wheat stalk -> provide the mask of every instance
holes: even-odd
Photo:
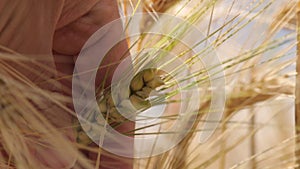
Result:
[[[278,97],[282,95],[291,96],[294,94],[294,86],[290,81],[289,83],[288,77],[284,76],[280,77],[274,76],[266,78],[257,79],[250,84],[240,83],[236,84],[234,88],[232,93],[228,97],[227,105],[225,111],[226,116],[224,122],[228,121],[228,117],[232,116],[234,113],[265,101]],[[193,127],[191,131],[180,144],[176,146],[174,150],[161,156],[167,156],[167,159],[163,160],[158,158],[152,163],[156,164],[156,167],[161,166],[158,168],[172,168],[180,166],[182,168],[188,168],[190,159],[190,157],[188,154],[189,150],[189,146],[194,138],[197,140],[197,133],[202,130],[198,130],[202,123],[201,115],[197,120]],[[200,112],[205,115],[207,110],[209,110],[210,100],[202,104]],[[217,158],[209,162],[211,163],[215,161],[221,157],[221,154],[217,154],[218,158]],[[285,84],[284,86],[281,84]]]
[[[10,61],[19,65],[26,65],[26,63],[35,61],[28,59],[24,56],[13,51],[8,50],[0,55],[1,63],[0,80],[1,78],[0,89],[1,96],[0,103],[1,107],[0,124],[1,156],[0,155],[1,166],[9,168],[46,168],[50,166],[58,164],[58,163],[49,164],[48,160],[55,160],[55,158],[60,158],[60,160],[72,161],[65,167],[76,166],[82,166],[86,168],[92,168],[92,167],[85,157],[80,153],[72,142],[65,137],[69,129],[67,128],[60,128],[57,124],[65,120],[65,114],[72,112],[65,105],[70,102],[70,98],[55,92],[42,89],[25,77],[16,69],[5,63]],[[57,153],[52,156],[46,153],[41,153],[50,149]],[[57,115],[54,110],[60,110],[61,114]],[[78,159],[78,162],[75,166],[75,160]],[[52,85],[56,85],[54,81]],[[51,109],[48,105],[52,105]],[[58,117],[61,121],[57,121]],[[67,127],[72,128],[72,126]]]

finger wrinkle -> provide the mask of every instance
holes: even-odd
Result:
[[[56,30],[57,30],[73,22],[78,19],[82,16],[88,13],[99,1],[100,0],[65,0],[65,1],[60,18],[56,26]]]

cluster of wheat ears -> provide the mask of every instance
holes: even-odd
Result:
[[[120,10],[127,16],[134,16],[138,11],[150,14],[141,19],[140,30],[151,29],[160,18],[160,13],[167,13],[181,17],[192,24],[204,26],[211,45],[218,51],[226,48],[230,51],[224,52],[225,56],[220,56],[221,64],[208,67],[194,68],[195,63],[200,61],[194,59],[194,54],[175,40],[166,36],[141,35],[135,42],[128,40],[129,47],[137,53],[150,46],[170,52],[176,53],[176,57],[185,58],[183,62],[194,70],[192,77],[197,79],[197,84],[201,89],[209,91],[210,77],[207,72],[218,67],[223,67],[225,74],[226,103],[223,116],[221,121],[206,121],[206,115],[210,113],[211,97],[206,93],[201,96],[200,108],[195,113],[196,120],[191,129],[180,143],[172,149],[157,156],[134,160],[134,168],[196,168],[295,168],[299,157],[297,139],[298,124],[294,124],[295,112],[293,117],[285,117],[293,114],[288,112],[293,111],[296,85],[295,80],[297,74],[295,69],[297,52],[297,32],[295,19],[298,9],[296,1],[287,1],[282,3],[272,0],[251,0],[247,1],[237,0],[230,1],[216,0],[189,0],[185,1],[171,0],[133,0],[123,1],[119,0]],[[26,70],[32,74],[39,75],[31,65],[42,67],[49,72],[56,71],[45,64],[41,64],[40,60],[30,59],[3,46],[0,47],[0,168],[16,168],[33,169],[41,167],[40,160],[32,153],[31,146],[33,144],[42,150],[46,147],[58,150],[60,158],[74,157],[76,161],[74,168],[93,168],[99,166],[99,158],[92,162],[84,154],[91,152],[99,155],[106,152],[94,146],[90,146],[92,141],[83,130],[86,125],[78,123],[76,113],[68,105],[72,104],[72,99],[60,93],[44,90],[25,77],[20,70]],[[101,92],[98,98],[99,108],[102,114],[87,114],[85,118],[101,123],[98,116],[104,116],[111,126],[119,126],[126,120],[115,107],[125,105],[130,102],[138,109],[148,109],[151,105],[147,99],[152,90],[164,90],[172,87],[173,79],[156,69],[147,69],[137,74],[133,79],[128,90],[129,96],[127,100],[120,101],[120,105],[115,105],[110,92]],[[73,116],[75,120],[72,126],[56,126],[51,122],[64,120],[63,113],[57,115],[50,112],[47,116],[40,112],[48,101],[54,107],[55,112],[64,112]],[[218,127],[213,135],[204,143],[198,143],[198,136],[204,123],[217,123]],[[128,132],[132,135],[141,135],[174,134],[166,132],[147,133],[139,132],[148,126]],[[244,34],[244,43],[238,50],[231,39],[240,34]],[[162,116],[161,124],[154,124],[158,126],[176,120],[178,114]],[[74,131],[77,141],[70,141],[62,135],[70,130]],[[250,48],[244,47],[252,36],[257,37],[264,36],[254,45],[250,43]],[[255,28],[261,24],[265,24],[264,32],[257,32]],[[43,79],[55,87],[58,79]],[[137,57],[133,59],[134,66],[138,66],[141,59]],[[173,30],[182,34],[189,29],[185,28]],[[279,36],[278,32],[286,29],[288,33]],[[244,4],[246,10],[238,9],[238,5]],[[203,50],[202,55],[211,52],[208,48]],[[213,22],[218,22],[219,26],[212,28]],[[266,16],[269,16],[267,24],[263,23]],[[124,21],[125,25],[131,23],[130,19]],[[226,8],[222,9],[222,4],[228,4]],[[85,130],[93,130],[89,125]],[[224,18],[219,21],[214,21],[220,18]],[[41,158],[52,159],[46,156]],[[71,76],[65,78],[71,80]]]

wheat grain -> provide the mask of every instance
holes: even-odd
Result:
[[[121,112],[133,117],[137,114],[131,114],[135,111],[130,107],[131,103],[137,111],[144,110],[152,106],[151,105],[148,99],[152,91],[161,86],[165,84],[164,83],[161,77],[161,72],[157,71],[154,69],[148,69],[143,71],[142,71],[135,76],[132,80],[130,86],[130,90],[123,92],[126,93],[126,92],[130,93],[129,99],[126,99],[125,95],[115,99],[119,101],[119,103],[115,103],[112,96],[111,92],[103,92],[104,97],[100,97],[98,104],[101,114],[96,114],[95,111],[90,112],[84,115],[83,119],[84,118],[89,122],[95,122],[99,126],[104,125],[103,122],[104,122],[101,118],[107,119],[107,123],[111,125],[118,125],[123,123],[127,121],[126,118],[121,115],[116,107],[117,106],[123,110],[128,110],[128,112]],[[78,126],[76,130],[77,136],[77,142],[81,144],[87,145],[93,142],[88,136],[84,136],[83,128],[88,132],[92,130],[92,128],[85,128],[83,123],[82,129],[77,120],[73,123]]]

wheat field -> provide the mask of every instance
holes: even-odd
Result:
[[[96,39],[87,42],[73,63],[75,67],[68,76],[59,71],[60,64],[69,64],[64,57],[59,57],[58,64],[41,52],[35,55],[25,50],[35,45],[29,38],[18,39],[18,33],[26,29],[26,24],[20,27],[8,23],[21,22],[11,16],[21,16],[28,8],[22,8],[17,12],[10,14],[9,10],[19,5],[7,3],[3,9],[8,15],[0,18],[0,169],[34,169],[57,168],[92,169],[98,168],[151,169],[267,169],[300,168],[299,134],[300,116],[299,103],[298,48],[298,34],[297,16],[300,6],[298,0],[143,0],[117,0],[121,26],[115,21],[116,25],[122,27],[125,37],[116,47],[117,51],[123,50],[122,44],[128,47],[125,53],[117,52],[112,54],[119,55],[115,64],[105,62],[90,69],[76,70],[80,57],[90,55],[84,50]],[[87,79],[77,81],[76,78],[89,71],[99,73],[100,83],[95,85],[97,107],[86,105],[83,88],[79,93],[73,89],[90,84]],[[112,145],[117,150],[102,148],[111,144],[101,134],[103,128],[107,132],[114,129],[122,135],[142,140],[127,141],[120,145]],[[107,84],[106,80],[112,71],[106,68],[112,65],[121,65],[128,60],[131,65],[119,68],[120,78],[116,78],[116,83]],[[58,49],[54,47],[46,50],[51,56],[58,57]],[[13,36],[7,38],[5,25],[15,31]],[[76,104],[92,110],[77,112]],[[10,40],[20,48],[12,48],[6,44]],[[52,8],[52,3],[48,0],[44,10]],[[109,30],[114,28],[109,26],[98,33]],[[76,96],[83,96],[74,104]],[[44,33],[36,31],[36,37]],[[103,45],[111,42],[104,40]],[[93,49],[102,50],[101,46]],[[84,63],[90,60],[83,58]],[[155,140],[149,143],[146,139]],[[19,4],[27,3],[20,0]],[[106,130],[109,125],[112,129]],[[127,108],[132,104],[133,108]]]

